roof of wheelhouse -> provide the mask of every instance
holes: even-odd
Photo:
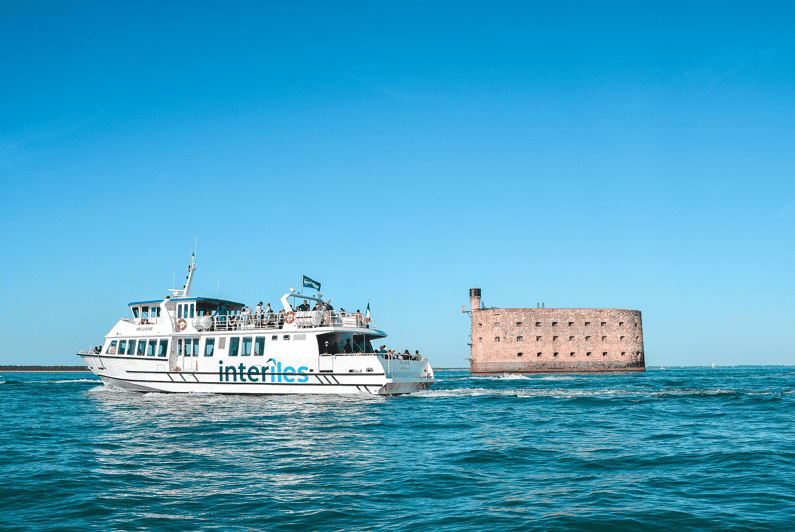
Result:
[[[194,297],[180,298],[168,300],[171,301],[180,303],[185,302],[204,302],[212,304],[224,304],[230,307],[239,306],[243,308],[244,304],[228,300],[212,298]],[[128,303],[128,306],[155,305],[162,303],[165,300],[161,299],[162,300],[157,300],[134,302]]]

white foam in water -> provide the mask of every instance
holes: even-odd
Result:
[[[52,381],[46,381],[44,382],[51,383],[64,383],[83,382],[99,383],[103,382],[97,379],[89,379],[81,378],[79,379],[68,379]]]

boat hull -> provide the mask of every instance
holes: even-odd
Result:
[[[316,367],[301,365],[297,375],[288,360],[284,361],[284,369],[289,371],[273,371],[283,367],[263,364],[246,366],[238,372],[235,366],[220,366],[218,371],[170,369],[165,360],[81,354],[89,369],[101,378],[108,386],[134,392],[235,394],[268,395],[301,394],[347,394],[400,395],[425,390],[435,382],[430,365],[424,360],[392,359],[377,355],[335,355],[326,365],[333,369],[321,371]],[[306,360],[299,360],[292,364],[297,367]]]

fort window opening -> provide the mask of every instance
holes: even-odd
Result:
[[[554,352],[553,356],[556,357],[558,356],[558,352]]]
[[[621,352],[621,355],[624,356],[626,355],[626,352]]]
[[[523,352],[522,354],[521,352],[517,354],[518,357],[522,357],[523,356]]]
[[[553,336],[553,341],[557,341],[558,340],[558,336]]]
[[[591,356],[591,352],[587,352],[586,355],[587,356]]]
[[[535,325],[536,327],[540,327],[541,326],[541,322],[536,322]],[[136,316],[137,318],[137,313]]]
[[[591,336],[586,336],[585,339],[586,341],[590,341],[591,340]]]
[[[500,322],[495,322],[494,325],[494,327],[498,327],[500,326]]]
[[[574,322],[568,322],[568,326],[571,327],[574,325]]]
[[[541,341],[542,337],[543,336],[536,336],[536,341]]]
[[[602,355],[603,356],[607,356],[607,352],[603,352]]]
[[[640,340],[639,339],[639,336],[636,336],[636,341]]]
[[[620,336],[620,341],[623,341],[625,338],[625,336]]]
[[[523,336],[517,336],[516,339],[518,341],[523,341]]]
[[[585,322],[584,325],[587,326],[585,327],[590,326],[590,322]]]
[[[619,327],[623,326],[623,323],[625,322],[619,322]]]
[[[482,327],[482,323],[479,323],[478,326],[481,327]]]
[[[606,341],[606,336],[602,336],[601,339],[602,341]]]
[[[605,321],[602,322],[602,326],[603,328],[606,324],[607,326],[607,322]]]
[[[522,325],[522,322],[516,322],[516,326],[519,327],[523,326]]]
[[[569,336],[569,341],[573,341],[574,340],[574,336]]]
[[[119,346],[118,354],[123,355],[125,354],[125,350],[127,341],[126,339],[120,341]]]
[[[500,340],[500,338],[499,337],[495,337],[495,342],[499,342]]]
[[[273,335],[272,337],[272,341],[276,341],[278,340],[278,336],[277,335]]]
[[[571,357],[575,356],[575,352],[571,352],[570,355]]]
[[[557,322],[552,322],[552,327],[556,327],[557,326]]]
[[[542,354],[543,353],[539,352],[537,353],[537,357],[540,357]]]

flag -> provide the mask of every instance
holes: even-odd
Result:
[[[366,316],[365,323],[370,323],[371,319],[370,306],[369,301],[367,307],[366,312]]]
[[[321,287],[321,283],[315,281],[308,277],[304,275],[302,280],[303,286],[303,287],[307,287],[312,288],[318,291],[319,291]]]

